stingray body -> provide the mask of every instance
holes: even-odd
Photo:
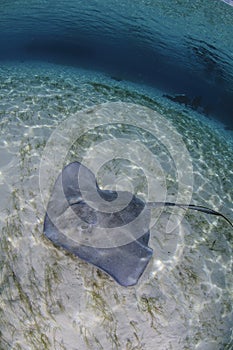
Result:
[[[78,162],[73,162],[66,166],[56,180],[48,205],[44,223],[44,233],[54,244],[63,248],[67,251],[96,266],[110,275],[122,286],[131,286],[136,284],[144,271],[153,254],[153,250],[148,246],[150,235],[150,209],[159,206],[178,206],[196,210],[215,215],[220,215],[230,223],[222,214],[202,206],[186,205],[167,202],[159,202],[145,203],[130,192],[103,190],[99,188],[94,175],[87,167]]]
[[[56,182],[48,205],[44,223],[44,230],[45,234],[54,244],[63,248],[84,260],[100,268],[109,274],[120,284],[124,286],[128,286],[136,284],[139,278],[145,269],[153,253],[152,249],[148,247],[149,238],[150,234],[149,230],[140,236],[129,243],[124,245],[107,248],[92,246],[88,239],[88,235],[93,236],[96,227],[102,226],[104,232],[109,228],[116,228],[116,232],[122,233],[124,226],[129,223],[134,221],[145,207],[145,203],[136,197],[127,192],[123,192],[125,200],[129,201],[128,205],[124,208],[113,213],[95,209],[100,206],[100,204],[109,206],[115,200],[119,197],[119,193],[112,191],[101,191],[98,186],[94,175],[90,170],[78,162],[74,162],[65,167]],[[80,175],[84,181],[81,192],[80,185]],[[147,212],[147,219],[149,228],[149,216]],[[88,204],[88,202],[92,203],[92,206]],[[132,232],[128,232],[130,236]],[[108,239],[107,235],[104,239]]]

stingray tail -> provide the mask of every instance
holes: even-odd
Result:
[[[226,220],[233,228],[233,225],[231,221],[225,216],[219,212],[216,211],[203,206],[196,205],[190,204],[182,204],[170,202],[150,202],[146,205],[150,208],[154,208],[164,206],[176,206],[180,207],[184,209],[190,209],[206,213],[207,214],[209,214],[219,216]]]

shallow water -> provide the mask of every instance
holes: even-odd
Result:
[[[25,1],[4,2],[0,11],[1,18],[0,29],[1,33],[0,44],[1,49],[0,58],[5,59],[41,59],[53,62],[102,69],[117,79],[129,79],[148,83],[164,89],[168,94],[186,94],[187,102],[204,113],[221,120],[232,129],[233,88],[232,49],[233,44],[232,33],[232,24],[233,8],[220,0],[214,0],[207,2],[201,0],[195,1],[177,0],[172,3],[161,0],[134,1],[124,0],[121,5],[115,0],[89,1],[88,5],[80,0],[70,1],[68,7],[61,1],[49,1],[35,0],[29,7]]]
[[[46,206],[58,169],[72,160],[85,160],[98,169],[97,155],[109,161],[99,168],[98,181],[102,187],[131,190],[144,199],[151,195],[157,200],[176,200],[178,195],[184,200],[192,196],[192,203],[204,205],[220,211],[232,220],[233,215],[232,166],[232,131],[223,128],[230,125],[227,107],[222,114],[218,112],[228,99],[224,101],[226,90],[232,87],[232,64],[228,49],[233,37],[225,34],[231,25],[232,8],[219,0],[205,6],[204,1],[192,2],[176,1],[173,9],[163,2],[126,3],[120,10],[114,1],[97,5],[93,0],[88,7],[79,3],[79,8],[71,4],[68,10],[59,2],[53,6],[48,2],[35,1],[32,7],[25,9],[23,0],[13,4],[6,3],[1,28],[12,40],[19,35],[18,47],[5,53],[0,69],[1,88],[0,151],[0,218],[1,232],[0,331],[0,349],[162,349],[232,349],[232,305],[232,228],[221,219],[194,212],[153,211],[153,217],[159,218],[152,230],[149,244],[154,250],[154,255],[137,286],[127,288],[121,287],[102,272],[54,246],[43,235],[43,222]],[[132,19],[131,32],[133,23],[142,43],[150,43],[152,29],[157,30],[161,43],[159,54],[166,58],[176,42],[177,49],[171,57],[172,64],[167,77],[162,74],[157,85],[147,79],[149,70],[138,71],[142,59],[135,59],[132,69],[112,59],[104,72],[93,70],[101,67],[90,62],[88,70],[73,64],[75,53],[72,37],[75,23],[88,45],[93,48],[93,40],[86,40],[86,34],[99,34],[109,26],[108,37],[116,33],[111,29],[118,27],[121,19],[122,37],[126,33],[128,17]],[[208,101],[207,86],[214,95],[221,91],[220,103],[212,107],[216,113],[207,118],[201,105],[196,109],[171,101],[164,94],[183,93],[187,81],[178,87],[177,78],[170,79],[173,68],[183,56],[182,72],[200,72],[204,101]],[[58,32],[65,36],[57,45],[60,51],[69,31],[72,38],[70,49],[65,46],[70,56],[52,55],[38,44],[33,54],[25,54],[22,43],[29,42],[36,36],[27,30],[47,16],[51,21],[45,20],[39,35],[37,25],[37,43],[43,43],[42,31],[51,33],[52,41]],[[120,113],[113,113],[117,105],[108,105],[109,125],[103,125],[102,115],[96,119],[97,126],[85,129],[91,119],[93,109],[109,102],[132,104],[134,115],[113,123]],[[193,47],[197,47],[194,37],[199,37],[199,48],[195,52],[201,53],[202,62],[199,66],[195,57],[190,63],[182,50],[186,47],[181,38],[191,30]],[[67,131],[67,126],[80,137],[74,141],[63,158],[63,144],[51,138],[58,129],[62,139]],[[203,76],[199,69],[212,60],[217,62],[212,71]],[[167,141],[164,131],[169,124],[178,133]],[[51,164],[47,173],[41,172],[41,161],[50,159]],[[82,24],[97,17],[88,33]],[[177,30],[184,25],[182,17],[190,19],[184,33]],[[143,117],[137,105],[151,109]],[[203,40],[211,43],[213,34],[216,49],[210,48]],[[193,86],[201,86],[197,81],[191,88],[190,96],[197,95]],[[198,30],[200,22],[207,30],[200,35]],[[167,223],[170,219],[174,230],[167,232]],[[162,35],[159,24],[166,16]],[[109,50],[113,59],[117,44]],[[161,61],[156,67],[158,73],[165,63]],[[123,140],[126,147],[122,150],[117,142]],[[106,15],[110,9],[115,22]],[[81,16],[79,22],[75,21],[79,9]],[[133,83],[124,78],[136,77]],[[134,50],[126,55],[132,59]],[[20,14],[15,25],[15,13]],[[147,57],[150,64],[153,51]],[[18,62],[14,58],[22,58],[25,62]],[[191,158],[192,164],[186,168],[187,163]],[[107,21],[101,21],[103,12]],[[35,16],[38,5],[41,11]],[[11,18],[15,26],[9,26]],[[13,31],[18,26],[22,30]],[[153,26],[150,20],[157,21]]]

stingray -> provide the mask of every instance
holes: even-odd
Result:
[[[163,206],[176,206],[203,212],[209,214],[220,216],[233,225],[225,216],[218,212],[208,208],[191,204],[180,204],[169,202],[150,202],[146,203],[132,193],[124,191],[101,190],[98,185],[95,176],[89,169],[79,162],[73,162],[66,166],[56,180],[47,208],[44,223],[44,233],[55,245],[62,248],[107,273],[121,285],[128,287],[136,284],[146,268],[153,254],[153,250],[148,246],[150,235],[150,212],[151,208]]]

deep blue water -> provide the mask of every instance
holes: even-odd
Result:
[[[232,58],[233,46],[233,7],[220,0],[207,1],[203,0],[192,1],[182,0],[165,1],[161,0],[100,0],[82,1],[78,0],[66,2],[58,0],[40,1],[1,1],[0,8],[0,60],[43,60],[68,65],[81,66],[87,68],[101,70],[112,76],[115,80],[131,80],[152,85],[161,89],[168,98],[192,108],[212,118],[216,118],[225,124],[226,128],[233,128],[233,62]]]

